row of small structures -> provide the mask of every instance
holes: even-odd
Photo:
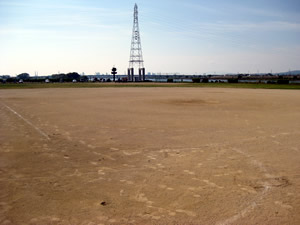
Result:
[[[300,75],[256,75],[230,75],[222,76],[208,75],[204,76],[182,75],[166,75],[168,76],[160,75],[149,75],[145,76],[144,81],[139,78],[138,76],[133,79],[128,81],[128,75],[116,75],[114,80],[112,75],[101,75],[75,76],[70,74],[68,75],[58,75],[47,76],[21,77],[10,77],[0,78],[0,83],[21,83],[28,82],[33,83],[37,82],[40,83],[47,82],[45,83],[58,82],[114,82],[112,81],[118,82],[173,82],[180,83],[178,82],[200,83],[258,83],[281,84],[300,84]]]

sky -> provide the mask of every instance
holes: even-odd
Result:
[[[92,75],[97,72],[102,74],[110,73],[112,67],[116,66],[119,74],[124,74],[129,65],[130,49],[133,21],[133,11],[135,2],[139,8],[139,22],[145,68],[147,73],[178,73],[182,74],[227,73],[256,73],[281,72],[300,69],[300,0],[154,0],[25,0],[0,0],[0,75],[9,75],[13,76],[25,72],[31,75],[49,75],[57,73],[77,72]]]

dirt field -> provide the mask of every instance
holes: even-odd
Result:
[[[225,225],[248,224],[293,225],[300,224],[300,91],[281,90],[225,89],[201,88],[104,88],[100,89],[56,89],[0,90],[0,224],[29,224],[34,225],[55,224],[84,225],[105,224],[170,224]]]

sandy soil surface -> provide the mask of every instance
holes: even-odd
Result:
[[[288,224],[293,225],[300,224],[300,91],[273,90],[186,88],[105,88],[101,89],[46,89],[24,90],[0,90],[0,224],[29,224],[33,225],[50,224],[84,224],[88,225],[101,224],[214,224],[218,225],[241,224]]]

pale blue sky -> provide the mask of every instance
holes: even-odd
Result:
[[[134,2],[138,4],[139,10],[140,28],[146,71],[167,73],[176,72],[190,74],[198,73],[261,72],[277,72],[300,69],[300,0],[294,0],[183,0],[138,0],[134,1],[128,0],[0,0],[0,75],[8,74],[13,75],[28,71],[33,76],[36,70],[41,75],[57,73],[59,71],[65,73],[73,71],[89,74],[110,72],[111,67],[115,65],[120,73],[124,73],[128,66],[133,17]]]

